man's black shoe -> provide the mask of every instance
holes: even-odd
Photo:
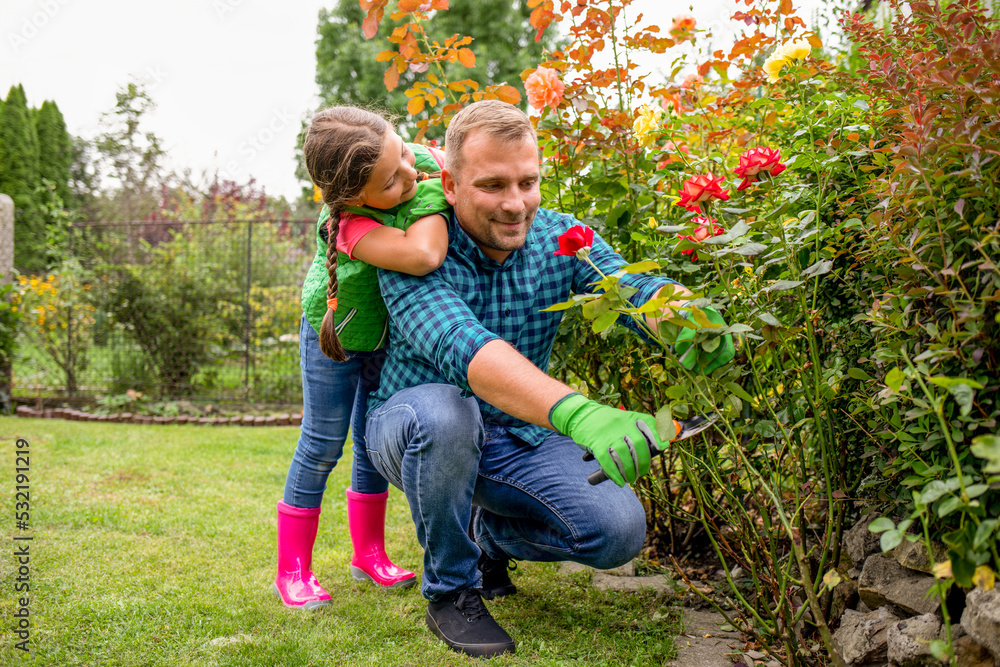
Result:
[[[483,552],[478,561],[477,566],[482,574],[481,592],[484,599],[491,600],[495,598],[514,594],[518,591],[510,578],[508,571],[516,571],[516,565],[506,558],[497,560],[490,558]]]
[[[428,628],[454,650],[474,657],[491,657],[506,653],[515,653],[515,643],[506,631],[497,624],[488,611],[478,589],[469,589],[429,603],[426,618]]]

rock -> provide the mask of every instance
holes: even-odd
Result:
[[[961,624],[966,633],[976,642],[988,650],[996,661],[1000,662],[1000,587],[995,587],[989,591],[977,588],[969,593],[966,599],[966,606],[961,618]]]
[[[915,615],[934,613],[940,611],[940,602],[935,596],[927,597],[927,593],[934,583],[933,577],[904,568],[895,559],[873,554],[865,562],[858,582],[860,598],[871,608],[877,608],[887,604],[893,604],[908,614]]]
[[[880,536],[868,530],[868,525],[880,516],[876,511],[862,517],[857,524],[845,533],[842,539],[843,548],[855,564],[860,567],[867,557],[880,550]]]
[[[849,667],[860,667],[864,665],[885,664],[887,659],[887,632],[889,627],[901,620],[887,607],[883,607],[874,612],[864,614],[850,610],[846,611],[841,620],[841,624],[833,636],[834,646]]]
[[[997,667],[998,663],[993,657],[987,649],[978,643],[968,635],[961,637],[954,641],[956,664],[962,667]]]
[[[933,563],[929,557],[924,541],[911,542],[905,539],[894,549],[893,554],[898,563],[906,568],[930,574],[934,563],[941,562],[948,560],[947,547],[939,542],[931,542],[931,548],[933,555]]]
[[[941,639],[943,626],[941,620],[933,614],[925,614],[900,621],[890,626],[887,632],[887,655],[890,667],[935,667],[941,664],[930,652],[930,642]]]
[[[830,618],[838,618],[848,609],[855,608],[859,599],[857,581],[848,579],[849,580],[843,580],[833,589]]]

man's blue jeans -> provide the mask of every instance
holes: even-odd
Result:
[[[287,475],[283,497],[284,503],[301,508],[321,507],[328,477],[340,458],[350,427],[354,444],[354,461],[351,484],[354,491],[367,494],[382,493],[388,488],[387,482],[371,465],[365,452],[365,416],[368,394],[378,387],[381,369],[385,358],[385,350],[370,352],[349,352],[347,361],[336,362],[324,355],[319,346],[318,336],[304,317],[300,326],[300,360],[303,388],[303,416],[299,440]]]
[[[619,566],[637,555],[645,539],[645,513],[641,504],[629,487],[621,488],[609,482],[592,487],[586,478],[598,469],[596,461],[583,462],[581,449],[569,438],[555,433],[534,448],[495,424],[484,424],[475,398],[462,398],[455,385],[429,384],[400,391],[368,416],[367,447],[372,462],[382,475],[406,494],[419,541],[425,550],[422,592],[429,599],[480,585],[477,563],[481,548],[489,557],[539,561],[573,561],[603,569]],[[474,541],[467,533],[475,504]]]

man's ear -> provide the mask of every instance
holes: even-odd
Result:
[[[443,169],[441,173],[441,181],[443,192],[449,204],[453,206],[455,205],[457,200],[456,191],[457,184],[453,176],[449,170]]]

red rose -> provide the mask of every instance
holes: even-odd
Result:
[[[701,216],[697,216],[691,221],[698,225],[695,229],[693,235],[684,235],[678,234],[679,238],[688,240],[697,243],[702,241],[710,236],[718,236],[724,233],[725,229],[717,224],[717,219]],[[682,250],[681,254],[689,255],[692,261],[697,261],[698,257],[695,248]]]
[[[721,188],[723,177],[715,177],[710,173],[694,177],[685,181],[682,187],[679,200],[677,204],[691,211],[701,212],[700,204],[714,198],[725,200],[729,200],[729,191]]]
[[[580,225],[572,227],[564,233],[558,237],[559,250],[555,251],[553,255],[571,256],[575,257],[579,249],[592,247],[593,242],[594,232],[591,228]]]
[[[776,176],[786,169],[786,165],[780,162],[781,155],[779,150],[766,147],[758,147],[746,151],[739,159],[739,164],[734,173],[744,181],[736,188],[742,191],[758,179],[759,174],[763,172],[768,173],[771,177]]]

